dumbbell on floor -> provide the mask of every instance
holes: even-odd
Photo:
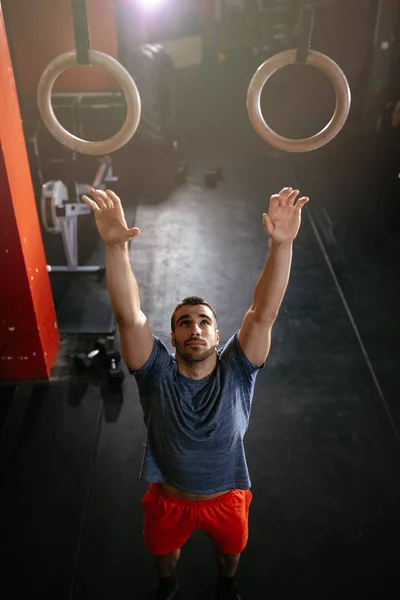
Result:
[[[104,359],[107,355],[106,348],[107,343],[105,339],[101,338],[95,343],[95,349],[88,354],[80,353],[74,356],[74,362],[77,367],[81,370],[89,370],[92,366],[95,359],[100,360]]]
[[[108,379],[109,385],[114,386],[121,385],[125,378],[124,372],[119,368],[119,364],[121,360],[121,354],[117,351],[107,352],[108,374]]]
[[[121,385],[125,378],[124,372],[118,367],[121,360],[121,354],[117,351],[107,351],[107,343],[105,339],[100,339],[96,342],[95,349],[88,354],[80,353],[74,357],[74,361],[79,370],[86,371],[90,370],[95,364],[99,367],[102,373],[106,371],[108,384],[115,387]]]

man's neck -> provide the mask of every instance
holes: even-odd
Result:
[[[200,362],[189,363],[183,359],[178,355],[175,356],[177,364],[177,368],[179,373],[184,376],[191,379],[198,380],[205,378],[213,372],[216,366],[217,362],[217,353],[215,352],[212,356]]]

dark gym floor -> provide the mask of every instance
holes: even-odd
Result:
[[[239,326],[249,303],[268,248],[261,218],[271,194],[289,184],[311,197],[295,247],[290,284],[274,329],[272,348],[265,370],[258,377],[249,430],[245,439],[254,497],[250,513],[250,536],[237,576],[243,600],[310,597],[318,599],[359,598],[392,598],[398,580],[400,521],[399,434],[400,414],[396,376],[399,363],[398,272],[399,183],[394,156],[368,136],[354,134],[350,125],[327,148],[303,155],[289,155],[272,150],[253,132],[246,114],[245,93],[254,65],[227,65],[182,76],[177,136],[189,165],[189,181],[155,201],[150,195],[123,197],[131,220],[141,227],[143,235],[131,244],[132,263],[140,285],[142,305],[156,335],[169,344],[169,318],[174,305],[185,296],[199,293],[216,306],[223,344]],[[64,370],[50,382],[1,387],[1,396],[14,398],[10,411],[25,413],[13,455],[3,466],[1,484],[1,542],[3,581],[7,580],[15,596],[56,600],[152,598],[157,582],[154,565],[142,542],[142,498],[147,488],[138,478],[146,434],[135,382],[126,378],[121,395],[108,393],[105,387]],[[210,541],[198,530],[183,549],[178,569],[183,598],[210,598],[217,571]],[[203,172],[220,163],[226,179],[215,190],[204,187]],[[279,120],[284,102],[277,92],[270,118]],[[305,126],[317,129],[325,114],[314,111]],[[69,336],[64,344],[80,343]],[[128,195],[129,180],[121,183]],[[3,422],[10,422],[11,414],[3,416]]]

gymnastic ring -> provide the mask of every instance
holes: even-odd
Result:
[[[103,141],[86,141],[75,136],[62,127],[54,113],[51,99],[52,89],[56,80],[63,71],[78,64],[75,51],[64,53],[50,62],[44,71],[39,82],[37,94],[37,101],[40,114],[45,125],[52,135],[62,144],[73,151],[88,155],[100,155],[109,154],[124,146],[132,137],[138,128],[141,116],[141,100],[137,86],[128,72],[118,61],[106,54],[93,50],[89,50],[89,58],[92,65],[103,67],[116,78],[121,87],[126,99],[127,112],[125,121],[120,131],[112,137]]]
[[[262,64],[256,72],[249,86],[247,97],[247,107],[250,120],[255,130],[263,139],[274,147],[287,152],[305,152],[317,149],[330,142],[341,130],[347,119],[351,104],[351,91],[345,75],[338,65],[331,59],[325,55],[315,51],[309,51],[306,64],[317,68],[324,72],[329,78],[334,87],[336,95],[336,106],[334,114],[329,123],[317,134],[311,137],[303,139],[291,139],[280,136],[268,126],[264,119],[261,108],[261,95],[264,87],[270,77],[278,70],[289,65],[296,63],[297,50],[288,50],[275,55]]]

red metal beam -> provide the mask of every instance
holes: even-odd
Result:
[[[48,379],[59,348],[59,335],[35,200],[22,125],[20,111],[2,12],[0,3],[0,209],[0,380],[19,381]]]

